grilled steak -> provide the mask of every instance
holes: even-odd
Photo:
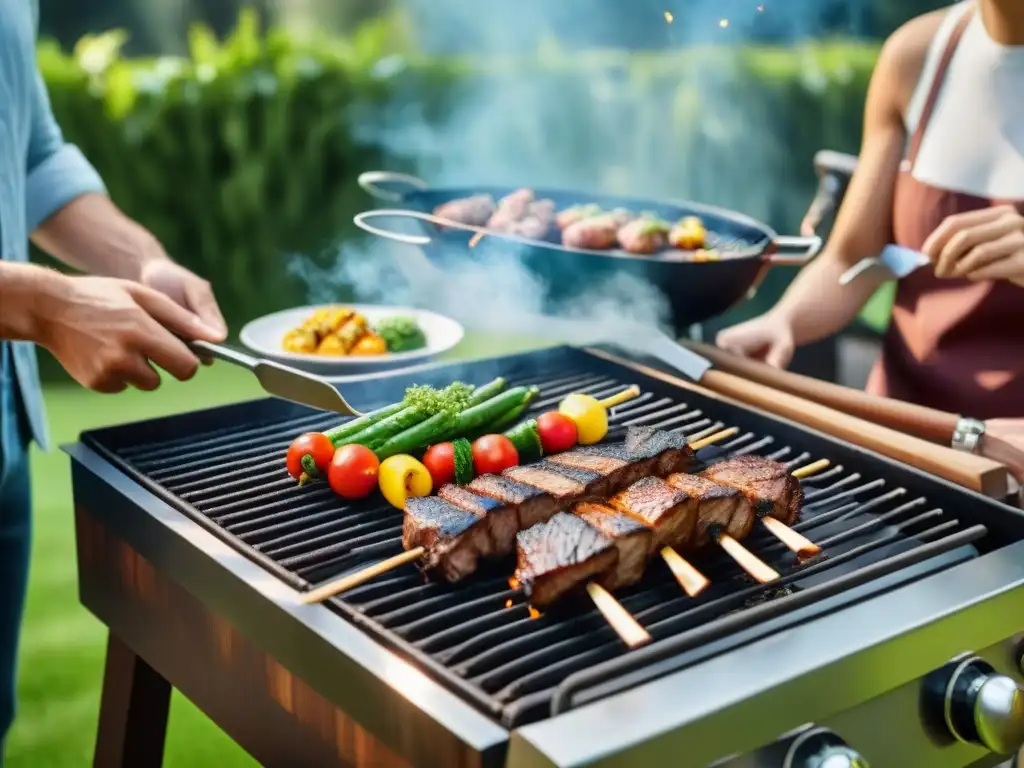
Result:
[[[647,427],[629,427],[623,444],[631,453],[639,458],[649,458],[657,456],[659,458],[654,475],[665,477],[673,473],[687,471],[692,465],[694,455],[687,438],[683,434]]]
[[[610,540],[580,517],[569,513],[559,512],[546,522],[521,531],[517,536],[517,564],[515,576],[531,603],[539,609],[554,603],[567,593],[614,568],[619,552]]]
[[[491,553],[492,545],[486,518],[458,508],[438,497],[410,497],[406,502],[403,526],[403,547],[407,550],[420,546],[424,547],[425,554],[420,566],[427,572],[438,572],[448,580],[455,581],[476,571],[478,557]]]
[[[690,546],[702,547],[710,543],[709,529],[713,526],[717,526],[735,539],[741,539],[749,533],[754,524],[755,514],[745,497],[736,489],[716,484],[699,475],[674,474],[668,476],[668,483],[685,496],[696,512],[697,524]]]
[[[605,505],[582,501],[573,508],[573,512],[613,542],[618,552],[618,558],[615,567],[604,573],[600,578],[600,582],[605,588],[612,590],[633,584],[642,578],[649,557],[651,553],[654,536],[652,529],[630,516]]]
[[[662,476],[675,472],[685,471],[689,468],[693,454],[684,436],[650,428],[629,427],[624,442],[583,446],[548,458],[549,462],[581,470],[596,472],[603,476],[605,483],[602,496],[613,494],[631,485],[641,478],[651,476]]]
[[[466,486],[472,491],[498,500],[508,505],[515,505],[518,511],[517,531],[521,531],[537,523],[550,519],[564,504],[558,499],[538,488],[515,481],[500,475],[489,474],[476,477]]]
[[[527,465],[508,468],[502,472],[503,476],[517,482],[535,487],[555,497],[561,501],[579,496],[586,490],[587,485],[564,475],[536,465]]]
[[[633,517],[653,530],[654,548],[660,550],[663,546],[684,547],[690,543],[697,523],[697,505],[689,497],[658,478],[648,477],[640,480],[610,499],[608,504],[617,510]]]
[[[799,482],[782,463],[761,457],[745,455],[731,458],[710,467],[701,474],[715,483],[735,489],[744,495],[759,516],[769,515],[789,526],[797,522],[803,499],[803,492]]]
[[[402,541],[407,549],[422,545],[428,552],[422,563],[424,569],[454,581],[471,574],[479,557],[500,557],[515,551],[517,533],[549,520],[553,515],[579,502],[605,500],[636,480],[688,467],[692,454],[683,437],[646,428],[629,428],[623,443],[580,447],[533,464],[509,468],[501,475],[481,475],[463,487],[450,484],[441,487],[434,501],[409,500]],[[694,522],[671,504],[672,491],[663,482],[654,481],[653,489],[643,496],[644,484],[631,491],[629,504],[618,512],[634,516],[640,524],[653,529],[652,537],[660,542],[677,541],[688,537]],[[466,549],[476,552],[472,558]]]
[[[585,486],[584,496],[588,498],[607,498],[610,494],[607,489],[608,485],[604,475],[594,470],[579,468],[553,461],[549,458],[545,458],[533,465],[541,469],[558,474],[575,481]]]
[[[438,496],[459,509],[481,516],[486,516],[487,528],[491,543],[491,550],[486,554],[497,556],[508,554],[514,551],[516,534],[519,530],[518,519],[518,510],[516,505],[509,505],[490,497],[477,494],[467,489],[454,484],[446,484],[439,489]]]

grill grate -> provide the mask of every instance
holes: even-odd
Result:
[[[728,455],[755,453],[783,461],[793,469],[824,457],[833,461],[829,469],[803,481],[807,500],[797,529],[824,547],[824,555],[804,565],[760,526],[744,543],[784,577],[768,587],[756,584],[717,548],[693,556],[690,560],[714,582],[697,600],[686,597],[661,561],[654,562],[643,582],[617,595],[655,639],[649,647],[629,653],[591,605],[573,605],[533,619],[520,593],[508,587],[508,564],[487,565],[476,578],[458,586],[425,583],[412,565],[399,569],[329,601],[329,605],[420,665],[510,728],[570,706],[584,690],[605,695],[661,670],[665,663],[687,664],[817,611],[833,610],[871,590],[887,589],[976,555],[979,549],[1021,534],[999,516],[997,506],[885,460],[772,419],[686,391],[579,351],[564,348],[475,365],[439,368],[416,378],[436,384],[458,377],[479,384],[500,372],[513,384],[536,384],[542,391],[531,412],[547,411],[569,392],[583,391],[601,398],[637,382],[644,394],[612,410],[612,425],[643,425],[676,430],[694,439],[732,425],[741,432],[727,443],[702,450],[697,456],[704,464]],[[299,487],[282,471],[287,444],[300,432],[332,427],[339,418],[271,400],[92,433],[83,438],[138,480],[298,589],[401,551],[402,512],[376,503],[345,504],[324,486]],[[373,407],[395,400],[409,381],[394,380],[367,393]],[[963,522],[943,509],[969,517]]]

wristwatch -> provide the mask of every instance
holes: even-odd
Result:
[[[970,453],[979,454],[983,438],[986,431],[986,426],[984,422],[973,418],[961,417],[958,421],[953,434],[951,445],[952,449]]]

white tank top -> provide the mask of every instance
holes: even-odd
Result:
[[[980,14],[976,11],[963,34],[948,68],[920,147],[913,173],[914,178],[935,187],[992,199],[1024,200],[1024,46],[1006,46],[998,44],[987,33]],[[908,140],[916,128],[940,60],[956,24],[972,4],[969,0],[952,6],[931,43],[921,75],[904,117]]]

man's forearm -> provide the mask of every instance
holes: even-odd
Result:
[[[839,278],[848,268],[842,260],[826,252],[800,272],[771,312],[786,319],[792,329],[796,346],[806,345],[830,336],[838,332],[854,321],[866,302],[883,282],[884,278],[865,273],[849,284],[844,286],[839,284]]]
[[[92,274],[136,280],[144,264],[154,260],[168,258],[158,241],[143,227],[124,214],[105,194],[90,193],[77,197],[41,224],[32,234],[32,241],[43,250],[68,265]]]

